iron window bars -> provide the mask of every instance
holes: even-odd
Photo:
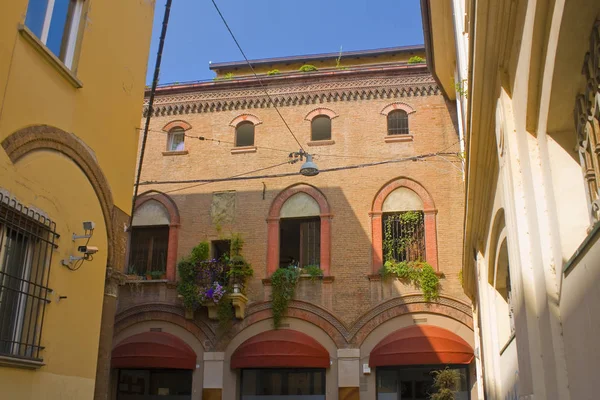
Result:
[[[40,351],[44,348],[41,344],[41,336],[46,304],[50,302],[48,296],[52,291],[48,285],[53,250],[59,246],[54,242],[58,237],[55,223],[43,215],[0,193],[0,355],[32,359],[41,361]]]
[[[409,134],[408,115],[406,111],[402,110],[396,110],[389,113],[387,117],[388,125],[388,135]]]
[[[425,239],[424,216],[423,211],[411,211],[407,212],[385,213],[383,219],[383,249],[385,261],[394,260],[399,262],[404,261],[416,261],[425,259]],[[410,215],[413,218],[406,218]]]

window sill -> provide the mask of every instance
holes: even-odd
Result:
[[[336,277],[332,276],[321,276],[313,278],[310,274],[302,274],[299,276],[299,280],[308,280],[321,281],[324,283],[332,283]],[[266,278],[261,280],[264,286],[270,286],[271,284],[271,278]]]
[[[334,140],[319,140],[317,141],[311,141],[307,142],[307,145],[310,146],[324,146],[336,144]]]
[[[45,364],[43,361],[30,359],[20,358],[0,355],[0,366],[7,367],[11,367],[29,369],[38,369],[44,366]]]
[[[253,146],[243,146],[239,147],[236,147],[231,149],[231,154],[237,154],[252,153],[256,153],[257,151],[257,147]]]
[[[32,45],[34,49],[44,57],[51,65],[55,69],[68,81],[76,88],[82,88],[83,84],[77,77],[73,71],[72,71],[41,42],[31,30],[21,23],[18,28],[18,29],[22,36]]]
[[[164,156],[174,156],[187,155],[189,151],[185,150],[181,150],[183,151],[163,151],[162,154]]]
[[[405,142],[412,142],[413,140],[413,135],[411,134],[399,134],[397,135],[391,135],[385,136],[384,140],[385,140],[386,143]]]

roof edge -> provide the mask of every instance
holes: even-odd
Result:
[[[309,61],[334,59],[340,56],[340,52],[334,52],[330,53],[313,54],[294,56],[278,57],[249,60],[249,63],[253,66],[286,62],[292,62]],[[417,45],[401,46],[375,49],[369,50],[350,51],[342,52],[342,57],[375,56],[393,53],[397,53],[415,51],[426,51],[426,47],[422,44]],[[248,65],[245,59],[244,61],[222,62],[212,63],[208,66],[210,70],[214,70],[222,68],[236,67]]]

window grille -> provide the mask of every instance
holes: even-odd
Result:
[[[422,211],[408,211],[406,212],[388,213],[384,214],[383,223],[383,250],[385,261],[410,261],[425,260],[425,240],[424,215]]]
[[[408,120],[408,115],[406,111],[402,110],[396,110],[389,113],[387,117],[388,125],[388,135],[407,134],[409,133]]]
[[[48,286],[53,250],[59,246],[54,242],[59,236],[54,222],[35,211],[0,193],[0,355],[41,360],[40,351],[44,349],[41,345],[41,336],[46,304],[50,302],[48,295],[53,291]]]
[[[585,93],[577,95],[574,113],[578,144],[578,151],[586,185],[591,216],[594,223],[600,220],[600,195],[599,190],[600,166],[600,77],[597,73],[600,69],[600,19],[595,24],[590,40],[590,49],[585,55],[582,74],[586,77]]]

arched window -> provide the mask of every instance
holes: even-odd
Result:
[[[143,195],[138,198],[133,216],[130,234],[128,262],[125,273],[143,276],[151,275],[154,280],[158,277],[174,281],[176,276],[176,265],[179,219],[179,214],[176,206],[170,198],[163,194],[158,193],[151,195]]]
[[[167,151],[184,151],[184,143],[185,133],[183,128],[179,127],[175,127],[170,130],[168,134]]]
[[[268,219],[268,244],[267,271],[270,276],[278,268],[293,265],[304,267],[311,265],[320,267],[325,276],[329,276],[330,252],[330,222],[331,217],[327,200],[321,192],[309,185],[296,185],[281,192],[274,200],[271,206]]]
[[[311,141],[327,140],[331,140],[331,120],[329,116],[324,115],[320,115],[312,119],[311,126]]]
[[[386,259],[394,259],[400,261],[422,260],[428,262],[434,269],[438,271],[436,220],[436,209],[432,198],[425,188],[416,182],[406,178],[400,178],[385,185],[376,196],[371,213],[372,221],[373,259],[372,263],[373,273],[377,273]]]
[[[408,115],[406,111],[402,110],[395,110],[390,112],[387,116],[388,128],[388,135],[409,134]]]
[[[254,142],[255,126],[253,122],[248,121],[244,121],[239,123],[236,127],[235,140],[235,146],[238,147],[250,146],[254,146]]]

